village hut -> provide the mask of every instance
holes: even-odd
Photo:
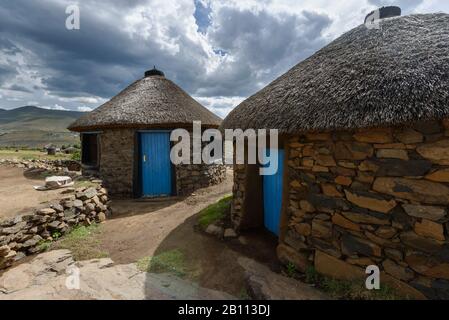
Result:
[[[232,213],[233,224],[241,232],[251,228],[264,227],[278,236],[277,256],[284,263],[290,263],[303,272],[311,265],[320,273],[334,278],[350,280],[367,277],[364,269],[370,265],[379,266],[381,273],[381,284],[387,284],[412,297],[449,298],[449,14],[438,13],[391,17],[380,20],[377,28],[368,27],[364,24],[346,33],[289,71],[235,108],[223,122],[222,129],[279,129],[279,170],[275,176],[259,176],[259,165],[235,165]]]
[[[98,174],[112,196],[124,198],[135,197],[157,197],[177,195],[187,195],[200,188],[220,183],[225,177],[225,167],[219,163],[209,164],[185,164],[173,165],[170,159],[170,151],[173,144],[170,140],[170,134],[172,130],[180,128],[192,131],[193,121],[200,121],[203,129],[218,128],[222,120],[200,104],[174,83],[165,77],[164,72],[154,69],[146,72],[143,78],[136,81],[109,101],[83,116],[69,126],[69,130],[81,133],[81,153],[83,172],[91,174]]]

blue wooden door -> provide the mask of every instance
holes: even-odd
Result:
[[[282,200],[283,183],[284,155],[284,150],[267,150],[267,154],[274,152],[278,152],[278,171],[273,175],[267,175],[263,176],[263,184],[264,206],[264,223],[266,228],[274,234],[279,235],[280,227],[279,229],[280,223]]]
[[[148,197],[161,197],[171,195],[172,191],[172,177],[170,155],[170,134],[167,132],[149,132],[149,133],[140,133],[140,147],[142,190],[143,196]]]

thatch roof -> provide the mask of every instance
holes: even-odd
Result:
[[[306,60],[294,67],[289,71],[235,108],[223,122],[222,128],[261,129],[279,129],[281,133],[297,133],[309,131],[348,129],[405,124],[425,120],[438,119],[449,116],[449,14],[425,14],[391,18],[381,20],[381,29],[369,29],[363,24],[340,37]]]
[[[200,104],[174,83],[164,77],[162,72],[152,72],[148,71],[145,77],[135,82],[110,100],[93,111],[86,114],[70,125],[69,129],[73,131],[88,131],[109,128],[187,128],[191,127],[193,121],[201,121],[203,127],[217,127],[221,124],[221,119]]]

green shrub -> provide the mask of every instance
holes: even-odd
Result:
[[[211,205],[199,212],[199,224],[201,228],[205,229],[209,225],[214,223],[224,218],[229,211],[231,206],[232,196],[227,196],[216,203]]]
[[[71,156],[71,160],[80,161],[81,161],[81,152],[79,151],[75,151]]]

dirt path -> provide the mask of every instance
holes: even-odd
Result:
[[[32,210],[40,206],[46,202],[52,201],[60,197],[61,190],[43,191],[35,191],[32,186],[44,184],[44,178],[34,175],[27,175],[23,169],[9,166],[0,166],[0,221],[4,218],[16,216],[16,215],[32,213]]]
[[[237,261],[239,257],[248,257],[269,266],[273,270],[279,269],[275,255],[276,239],[267,234],[248,234],[243,238],[224,242],[195,230],[198,212],[232,192],[232,175],[225,183],[199,191],[196,195],[180,201],[173,200],[160,202],[126,201],[114,201],[112,205],[114,217],[103,225],[100,237],[101,249],[109,253],[111,258],[114,262],[124,264],[134,262],[144,257],[153,256],[172,250],[180,250],[185,258],[186,267],[189,271],[187,277],[195,281],[202,287],[226,292],[236,296],[242,295],[244,291],[244,270]]]

